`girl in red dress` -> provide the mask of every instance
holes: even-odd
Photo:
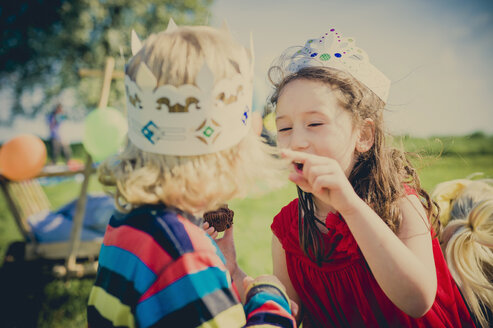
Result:
[[[387,141],[383,128],[383,110],[389,91],[390,81],[370,63],[365,52],[355,46],[354,39],[343,38],[337,30],[331,29],[318,39],[309,40],[301,50],[291,48],[282,55],[278,65],[271,67],[269,74],[276,88],[271,100],[276,107],[276,120],[279,145],[285,158],[293,163],[289,179],[297,185],[299,197],[283,208],[275,218],[271,227],[274,234],[272,247],[274,272],[287,288],[288,295],[303,308],[299,319],[308,327],[475,327],[458,289],[449,272],[434,231],[438,231],[437,208],[425,191],[421,188],[419,178],[403,152],[385,145]]]

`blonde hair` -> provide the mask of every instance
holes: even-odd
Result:
[[[115,157],[107,160],[99,167],[99,180],[103,185],[117,188],[113,191],[119,210],[126,211],[139,205],[163,203],[193,213],[216,209],[220,205],[235,197],[243,197],[254,187],[275,187],[280,185],[283,179],[281,169],[286,166],[276,158],[276,150],[266,144],[250,130],[248,135],[235,146],[215,153],[197,156],[175,156],[158,154],[142,151],[129,141],[124,151]],[[185,84],[194,84],[195,78],[205,60],[217,79],[227,78],[240,73],[239,62],[249,56],[245,48],[235,42],[227,32],[204,26],[183,26],[172,32],[163,32],[149,36],[142,48],[131,60],[127,66],[126,73],[134,81],[140,63],[145,62],[158,80],[158,86],[166,84],[177,86]],[[260,179],[264,185],[257,184]],[[254,188],[257,192],[263,188]]]
[[[482,309],[493,311],[493,188],[490,180],[480,180],[474,181],[466,179],[446,181],[436,186],[432,197],[438,201],[443,213],[439,219],[446,225],[441,236],[442,242],[442,248],[451,273],[473,314],[484,328],[490,326]]]
[[[440,231],[439,222],[436,218],[438,212],[436,204],[432,201],[426,191],[421,188],[419,177],[403,151],[387,145],[388,139],[384,130],[383,110],[386,105],[378,96],[348,73],[329,67],[306,67],[286,76],[283,73],[283,64],[270,67],[269,76],[275,88],[271,101],[273,105],[277,104],[278,99],[286,85],[295,80],[304,80],[317,81],[329,86],[334,92],[340,103],[352,116],[354,125],[362,124],[367,117],[373,120],[375,129],[374,143],[370,150],[363,153],[357,153],[356,162],[349,176],[349,180],[355,191],[382,219],[394,233],[398,231],[402,217],[397,200],[406,195],[404,184],[414,189],[422,199],[428,216],[432,222],[437,233]],[[324,245],[316,240],[320,240],[320,233],[313,220],[304,220],[300,219],[300,243],[306,254],[312,258],[311,254],[315,254],[314,258],[319,262],[323,256],[323,252],[318,249]],[[311,194],[307,198],[303,195],[302,199],[310,200]]]

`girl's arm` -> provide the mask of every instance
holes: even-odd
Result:
[[[399,235],[394,234],[386,224],[355,192],[337,161],[329,158],[295,151],[283,150],[283,156],[288,158],[297,163],[303,163],[302,172],[297,171],[290,173],[290,179],[304,190],[313,194],[317,200],[337,210],[344,218],[364,256],[376,280],[389,299],[399,308],[412,317],[421,317],[430,309],[436,296],[437,284],[436,272],[434,262],[430,231],[424,210],[417,197],[413,196],[404,197],[399,203],[402,219]]]
[[[295,313],[295,317],[296,321],[299,325],[302,319],[302,305],[300,299],[293,286],[289,277],[287,270],[286,257],[285,252],[282,246],[277,237],[273,234],[272,243],[273,273],[281,282],[285,287],[288,295],[290,299],[298,305],[299,310]]]
[[[432,247],[430,229],[426,221],[426,215],[418,198],[414,196],[406,196],[399,203],[402,214],[402,221],[398,236],[394,234],[379,216],[361,199],[356,200],[353,209],[342,214],[359,246],[376,280],[389,299],[399,308],[410,316],[417,318],[423,316],[432,306],[436,295],[437,287],[437,280]]]

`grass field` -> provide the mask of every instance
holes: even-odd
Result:
[[[23,306],[12,313],[0,313],[0,327],[23,327],[12,320],[7,322],[4,317],[22,316],[24,321],[39,327],[86,327],[85,308],[90,287],[94,281],[90,278],[63,280],[53,280],[42,273],[39,268],[26,266],[25,270],[13,278],[14,281],[3,283],[17,283],[24,287],[15,295],[9,295]],[[463,178],[481,171],[484,177],[493,177],[493,136],[485,136],[480,133],[465,137],[454,137],[421,139],[405,137],[396,140],[397,144],[401,140],[406,150],[424,154],[423,160],[413,160],[413,164],[417,167],[423,186],[427,191],[431,191],[437,183],[452,179]],[[253,276],[265,273],[271,273],[270,241],[271,235],[269,227],[273,217],[280,209],[296,196],[295,186],[288,184],[284,188],[264,195],[230,202],[230,208],[235,211],[235,237],[239,262],[244,271]],[[2,197],[0,199],[0,263],[3,263],[3,255],[9,242],[22,239]],[[46,191],[55,208],[78,196],[79,185],[73,181],[45,187]],[[5,305],[13,301],[0,292],[0,311],[6,311]],[[90,184],[90,190],[95,191],[101,189],[94,178]]]

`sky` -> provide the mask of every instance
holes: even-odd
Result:
[[[232,33],[239,41],[248,46],[251,32],[254,40],[255,58],[255,87],[260,99],[266,99],[270,89],[267,79],[267,70],[275,58],[285,49],[292,46],[304,46],[306,39],[317,38],[334,26],[344,37],[354,37],[356,45],[367,52],[372,63],[392,81],[390,95],[386,108],[385,117],[387,130],[395,135],[407,134],[420,137],[469,134],[478,131],[493,135],[493,107],[491,94],[493,94],[493,1],[469,0],[465,1],[451,0],[370,0],[214,0],[209,25],[219,27],[226,21]],[[49,133],[44,117],[36,121],[19,118],[9,130],[1,126],[0,143],[20,133],[33,133],[46,138]],[[81,141],[83,127],[80,122],[65,122],[61,129],[71,142]],[[3,93],[0,97],[3,104],[8,100]]]
[[[463,135],[478,131],[493,134],[493,107],[491,95],[493,91],[493,1],[421,0],[406,1],[394,0],[338,0],[334,1],[308,0],[301,1],[287,0],[280,1],[258,0],[215,0],[212,10],[211,26],[220,26],[225,19],[233,35],[243,44],[248,45],[250,32],[254,35],[256,89],[267,96],[270,89],[266,76],[270,64],[283,50],[291,46],[303,46],[306,40],[319,37],[331,27],[335,27],[346,37],[354,37],[357,46],[365,50],[368,54],[372,63],[384,73],[392,82],[386,113],[387,130],[394,134],[407,134],[424,137],[446,135]]]

